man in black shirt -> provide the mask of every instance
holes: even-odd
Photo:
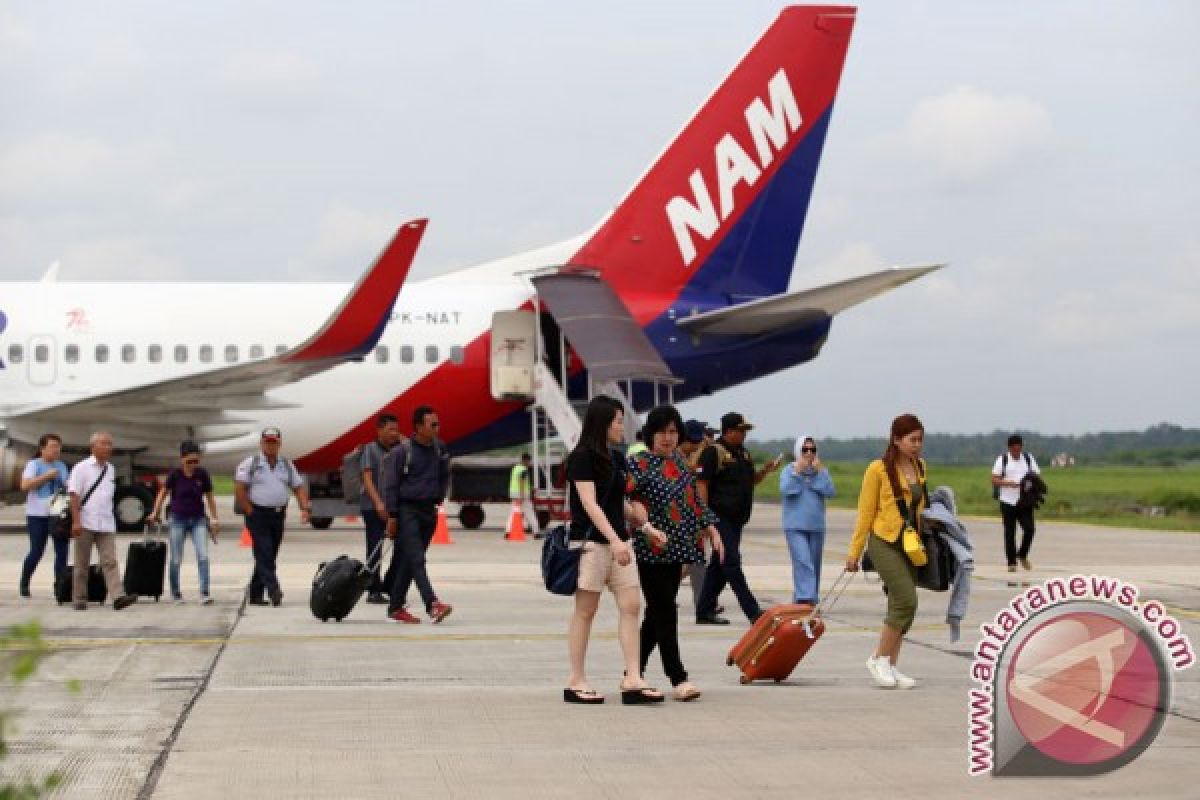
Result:
[[[388,514],[387,536],[395,540],[392,571],[393,575],[388,615],[393,621],[414,624],[420,621],[403,607],[409,586],[414,580],[433,624],[439,623],[453,610],[451,605],[439,602],[426,571],[426,551],[436,530],[438,507],[447,494],[449,478],[449,457],[437,437],[440,424],[436,413],[430,406],[419,406],[413,414],[414,433],[409,441],[398,445],[392,450],[383,468],[392,470],[385,497]]]
[[[756,471],[751,455],[744,448],[746,432],[754,427],[739,413],[731,412],[721,417],[721,437],[702,454],[695,473],[701,497],[719,519],[717,526],[724,546],[724,560],[710,559],[696,609],[696,624],[729,624],[729,620],[716,614],[718,597],[727,584],[732,588],[745,615],[754,623],[763,612],[748,585],[741,566],[740,543],[743,529],[751,516],[754,486],[780,466],[778,457]]]

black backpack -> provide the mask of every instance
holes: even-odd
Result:
[[[1045,484],[1034,470],[1029,453],[1027,452],[1022,452],[1022,456],[1027,466],[1027,478],[1030,476],[1037,476],[1037,483],[1041,485],[1042,489],[1041,493],[1043,496],[1046,492]],[[1009,459],[1009,455],[1006,451],[1002,456],[1001,471],[999,478],[1003,479],[1006,472]],[[999,500],[1000,492],[1000,486],[993,485],[992,490],[993,499]],[[1023,480],[1021,490],[1022,500],[1025,492],[1025,480]],[[1025,507],[1020,499],[1017,506]],[[1040,497],[1037,504],[1041,503]]]

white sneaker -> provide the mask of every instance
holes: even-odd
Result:
[[[897,684],[897,680],[893,672],[892,666],[886,657],[869,657],[866,662],[867,669],[876,685],[881,688],[896,688]]]
[[[173,598],[173,603],[177,606],[181,606],[185,604],[185,602],[182,596],[178,596]]]
[[[201,604],[204,605],[212,605],[214,601],[210,595],[205,595],[202,597]]]
[[[915,680],[899,671],[894,665],[889,665],[895,680],[895,686],[899,689],[912,689],[916,684]]]

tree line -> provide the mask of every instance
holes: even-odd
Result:
[[[1177,466],[1200,463],[1200,430],[1164,422],[1140,431],[1101,432],[1078,435],[1055,435],[1023,430],[972,434],[926,433],[923,453],[930,462],[965,465],[990,464],[1005,450],[1008,436],[1015,431],[1023,436],[1026,450],[1047,466],[1055,455],[1064,453],[1074,458],[1076,464],[1109,464],[1135,466]],[[824,461],[863,461],[878,458],[886,447],[886,438],[881,437],[820,438],[820,454]],[[751,440],[749,447],[760,454],[783,452],[786,460],[791,458],[794,440]]]

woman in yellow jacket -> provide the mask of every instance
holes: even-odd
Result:
[[[917,609],[916,569],[903,550],[901,534],[906,524],[904,512],[919,529],[920,511],[929,503],[925,486],[925,463],[920,457],[923,441],[924,429],[918,417],[905,413],[892,422],[888,447],[882,459],[871,462],[865,473],[858,503],[858,513],[845,568],[851,572],[858,571],[863,551],[867,551],[887,590],[888,606],[877,649],[865,664],[876,685],[882,688],[912,688],[916,681],[897,670],[896,665],[904,634],[910,629]],[[897,500],[898,496],[903,500],[904,513]]]

